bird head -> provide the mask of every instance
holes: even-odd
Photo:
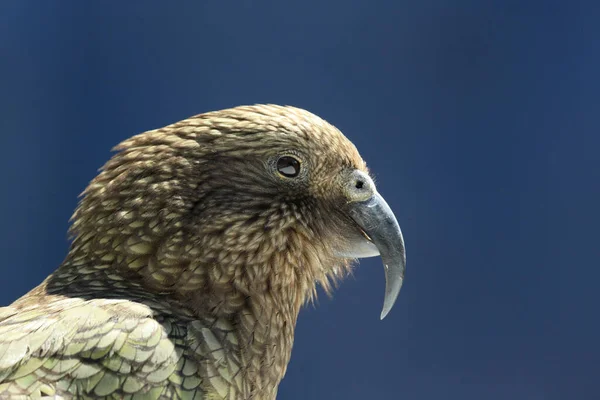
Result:
[[[382,318],[390,311],[401,287],[405,268],[404,242],[396,218],[377,190],[357,149],[339,130],[313,114],[297,108],[268,105],[240,107],[198,115],[171,125],[132,137],[116,147],[117,152],[87,188],[73,217],[72,232],[75,238],[69,264],[76,266],[91,255],[111,274],[125,273],[162,292],[170,292],[207,303],[207,292],[215,299],[210,307],[231,312],[249,296],[274,296],[275,300],[298,305],[313,296],[317,282],[329,289],[331,281],[345,274],[353,259],[381,255],[385,267],[386,289]]]

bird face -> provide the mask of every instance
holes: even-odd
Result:
[[[251,113],[241,116],[234,110],[229,118],[251,120],[257,128],[253,133],[231,130],[234,136],[224,135],[221,143],[213,142],[216,149],[227,149],[227,151],[215,150],[213,163],[218,164],[232,176],[243,177],[243,181],[222,176],[215,180],[232,183],[221,199],[227,204],[227,211],[237,207],[238,215],[245,215],[245,222],[251,221],[257,230],[281,237],[281,242],[289,242],[292,237],[303,236],[306,244],[313,243],[325,275],[334,275],[340,265],[347,265],[347,260],[381,255],[385,265],[386,293],[381,319],[389,312],[399,292],[404,275],[405,255],[403,238],[394,214],[378,192],[365,164],[354,145],[337,129],[308,112],[289,107],[272,107],[266,108],[247,108]],[[263,113],[272,120],[259,128]]]

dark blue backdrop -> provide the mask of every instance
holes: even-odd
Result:
[[[337,290],[333,301],[322,295],[317,307],[302,311],[292,361],[280,389],[280,399],[600,399],[599,247],[598,243],[600,88],[600,3],[571,1],[295,1],[199,1],[191,3],[144,2],[18,1],[0,4],[0,116],[2,185],[0,243],[2,254],[0,304],[8,304],[51,273],[66,254],[68,220],[81,191],[109,156],[109,148],[129,136],[202,112],[243,104],[268,102],[301,106],[336,124],[355,143],[377,177],[379,188],[397,214],[405,235],[408,252],[408,276],[396,307],[385,321],[378,320],[383,294],[383,270],[379,259],[369,259]]]

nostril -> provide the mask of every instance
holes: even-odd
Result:
[[[364,186],[364,182],[361,180],[357,180],[355,184],[355,188],[358,189],[362,189]]]

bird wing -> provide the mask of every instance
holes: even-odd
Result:
[[[17,308],[9,306],[0,309],[0,398],[52,396],[78,397],[84,395],[96,398],[122,398],[133,393],[142,394],[144,399],[171,398],[189,398],[202,399],[197,362],[184,354],[185,329],[180,329],[168,320],[159,321],[153,317],[153,310],[142,304],[126,300],[66,298],[53,299],[43,298],[40,303]]]

